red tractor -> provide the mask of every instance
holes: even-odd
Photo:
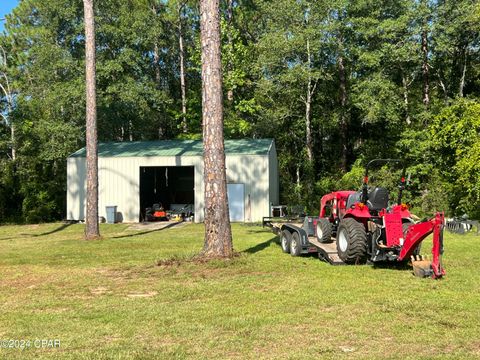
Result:
[[[389,193],[386,188],[380,187],[369,188],[368,177],[369,168],[376,165],[392,162],[403,163],[396,159],[377,159],[369,162],[366,166],[362,189],[358,192],[352,191],[336,191],[322,197],[319,218],[313,221],[317,240],[321,244],[331,243],[335,238],[337,256],[346,264],[359,264],[367,262],[405,262],[411,259],[415,274],[419,276],[430,276],[434,278],[441,278],[445,273],[441,263],[441,256],[443,252],[443,238],[444,214],[439,212],[431,219],[420,222],[414,221],[407,205],[402,203],[402,193],[406,185],[404,165],[399,186],[399,194],[395,204],[389,204]],[[420,244],[426,237],[433,233],[432,261],[428,261],[419,255]]]

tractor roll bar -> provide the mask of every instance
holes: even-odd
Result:
[[[399,186],[399,193],[397,201],[397,204],[400,204],[401,202],[403,190],[405,189],[405,177],[406,169],[404,161],[399,159],[374,159],[367,163],[365,169],[365,173],[363,181],[362,190],[362,197],[361,202],[366,204],[368,199],[368,171],[370,166],[384,164],[392,162],[399,163],[402,165],[402,171],[401,180]]]

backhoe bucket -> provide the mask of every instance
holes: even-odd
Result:
[[[428,277],[433,277],[434,273],[432,266],[432,262],[424,257],[420,256],[422,255],[418,255],[415,258],[412,254],[411,258],[411,262],[413,267],[413,272],[415,276],[423,278]]]

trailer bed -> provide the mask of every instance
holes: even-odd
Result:
[[[300,219],[290,219],[282,221],[282,220],[271,218],[263,218],[263,225],[270,227],[275,234],[280,235],[282,231],[285,227],[292,228],[307,235],[307,240],[309,244],[308,249],[309,253],[317,252],[320,259],[334,265],[346,265],[338,256],[335,238],[332,238],[332,241],[328,243],[320,243],[312,233],[312,229],[308,229],[305,225],[305,222],[302,223]]]
[[[310,244],[317,248],[318,252],[318,255],[321,260],[326,261],[333,265],[345,265],[345,263],[338,257],[336,242],[334,238],[332,238],[332,242],[328,243],[321,243],[314,237],[309,236],[308,240]]]

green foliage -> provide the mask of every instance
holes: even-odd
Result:
[[[478,99],[480,95],[480,59],[478,55],[480,26],[479,5],[471,1],[376,1],[243,0],[222,3],[221,15],[225,134],[227,138],[266,137],[275,138],[280,168],[281,202],[289,205],[304,204],[309,212],[316,211],[320,197],[327,192],[340,189],[359,189],[363,165],[374,157],[406,158],[413,181],[406,197],[418,213],[429,214],[436,209],[479,217],[479,191]],[[85,108],[83,10],[82,1],[56,0],[22,0],[6,22],[6,30],[0,37],[0,86],[10,85],[11,98],[0,87],[0,171],[0,221],[43,221],[64,216],[65,158],[84,145]],[[175,138],[199,139],[202,133],[201,67],[198,6],[194,1],[96,0],[97,83],[98,123],[100,141],[125,141]],[[182,123],[179,55],[179,27],[181,23],[184,47],[187,97],[186,133]],[[429,69],[430,103],[427,108],[422,102],[425,79],[421,70],[426,60]],[[309,160],[307,149],[307,119],[312,139],[313,161]],[[423,59],[421,39],[425,30],[428,44],[428,57]],[[395,189],[393,175],[385,172],[382,176]],[[341,80],[340,59],[344,68],[345,79]],[[16,128],[15,140],[11,139],[12,123]],[[17,160],[12,160],[12,147],[16,150]],[[343,85],[346,97],[341,99]]]
[[[7,21],[7,31],[2,40],[6,52],[11,57],[8,72],[16,88],[15,109],[10,115],[16,124],[17,174],[20,185],[18,191],[22,198],[18,205],[22,212],[24,221],[34,222],[58,219],[64,216],[66,176],[65,158],[84,144],[85,109],[83,3],[64,0],[39,1],[32,0],[19,4]],[[177,61],[164,51],[174,41],[175,33],[167,21],[166,9],[160,3],[156,15],[147,1],[140,0],[127,2],[115,0],[96,2],[97,82],[99,141],[154,139],[160,137],[174,137],[179,131],[173,106],[177,106],[167,78],[159,84],[155,76],[155,66],[152,62],[152,51],[155,45],[160,49],[158,64],[160,73]]]
[[[352,99],[361,113],[361,122],[368,124],[380,121],[384,121],[392,123],[400,123],[402,114],[398,111],[402,106],[399,92],[396,85],[382,74],[377,73],[355,84],[352,88]]]
[[[475,218],[479,216],[480,200],[480,179],[479,175],[480,165],[480,105],[477,101],[459,99],[450,106],[443,109],[439,115],[435,117],[431,129],[431,143],[432,151],[435,155],[434,162],[440,170],[441,174],[450,184],[451,192],[449,199],[456,215],[468,214]]]
[[[0,159],[0,223],[12,223],[21,221],[21,207],[22,199],[19,193],[19,180],[16,171],[16,166],[12,161],[5,159]]]
[[[365,166],[363,165],[361,160],[357,160],[353,165],[350,171],[346,173],[338,180],[336,185],[338,190],[356,190],[360,189],[363,179],[365,171]]]
[[[429,178],[428,182],[421,185],[419,197],[413,199],[412,203],[414,210],[417,210],[419,216],[427,216],[431,217],[434,212],[441,211],[445,211],[448,216],[451,213],[450,208],[449,199],[452,193],[452,186],[445,182],[441,176],[439,171],[435,171]]]

